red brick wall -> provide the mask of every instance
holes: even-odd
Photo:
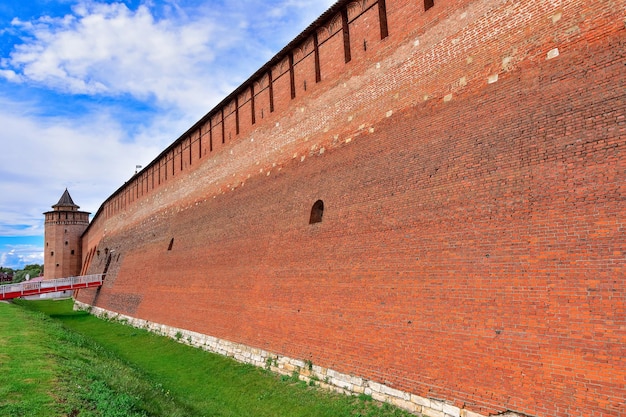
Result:
[[[377,381],[428,398],[437,398],[485,415],[511,410],[535,416],[623,416],[626,393],[626,285],[624,281],[624,213],[626,169],[626,87],[624,1],[588,2],[435,1],[435,6],[424,14],[422,1],[386,1],[390,36],[380,40],[377,7],[349,6],[352,61],[345,63],[340,18],[320,23],[319,35],[322,81],[314,83],[314,63],[294,52],[296,97],[291,99],[288,67],[273,66],[275,111],[269,112],[268,78],[254,80],[256,123],[252,126],[249,106],[240,108],[240,135],[235,132],[234,113],[225,112],[226,143],[222,146],[221,109],[212,116],[213,152],[208,152],[208,122],[202,127],[204,155],[180,170],[180,141],[162,156],[176,160],[160,186],[124,203],[122,190],[105,202],[82,242],[88,272],[103,272],[107,253],[114,252],[104,288],[80,292],[79,299],[114,311],[239,342]],[[317,199],[325,201],[323,222],[308,225],[311,208]]]

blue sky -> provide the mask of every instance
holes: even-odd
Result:
[[[95,213],[103,201],[133,175],[136,165],[144,166],[333,4],[336,0],[262,0],[216,1],[210,0],[92,1],[70,0],[3,0],[0,6],[0,266],[18,268],[31,263],[43,263],[43,212],[50,210],[67,187],[76,204],[83,210]]]

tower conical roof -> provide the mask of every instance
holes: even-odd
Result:
[[[74,203],[67,189],[68,188],[66,188],[58,203],[52,206],[55,210],[58,210],[62,208],[73,210],[76,210],[80,207]]]

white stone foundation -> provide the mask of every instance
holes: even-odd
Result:
[[[260,349],[236,343],[191,331],[160,324],[110,311],[83,303],[75,301],[74,309],[88,311],[95,316],[108,320],[112,320],[161,335],[166,336],[185,344],[225,356],[231,357],[240,362],[265,368],[280,374],[289,375],[297,373],[300,380],[307,382],[313,381],[322,388],[348,395],[355,395],[362,394],[369,395],[375,400],[392,404],[415,414],[422,414],[429,417],[483,417],[482,415],[454,406],[444,401],[426,398],[398,390],[376,382],[352,375],[345,374],[304,361],[283,356]],[[518,416],[513,413],[505,413],[511,417]]]

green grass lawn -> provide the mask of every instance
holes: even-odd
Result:
[[[55,376],[59,371],[55,356],[61,353],[54,347],[55,337],[46,327],[46,323],[41,317],[35,316],[31,313],[5,303],[0,303],[0,416],[48,416],[47,411],[54,406]]]
[[[178,343],[173,340],[114,322],[103,321],[86,313],[72,311],[72,301],[18,301],[18,305],[0,304],[0,363],[3,370],[8,366],[9,372],[0,376],[0,415],[21,416],[124,416],[299,417],[386,417],[411,415],[388,405],[381,405],[364,397],[352,397],[331,393],[290,378],[278,376],[263,369],[240,363],[228,358]],[[25,360],[25,354],[36,362]]]

